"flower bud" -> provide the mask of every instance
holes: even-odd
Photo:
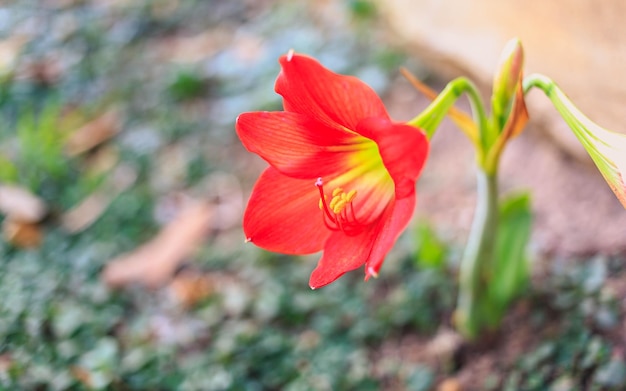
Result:
[[[489,170],[497,167],[500,156],[507,142],[522,132],[529,118],[524,98],[523,83],[523,50],[520,40],[516,38],[509,41],[503,51],[494,79],[492,97],[492,111],[493,129],[487,143],[491,147],[485,163]]]
[[[580,111],[559,88],[556,84],[545,77],[545,83],[551,87],[546,93],[561,115],[579,140],[594,162],[611,189],[626,209],[626,134],[614,132],[603,128],[593,122]]]
[[[507,120],[513,101],[516,97],[517,90],[521,88],[523,73],[523,63],[524,58],[522,45],[518,38],[514,38],[507,43],[503,51],[493,80],[492,105],[493,115],[502,130]]]

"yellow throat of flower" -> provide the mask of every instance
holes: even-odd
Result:
[[[324,191],[323,182],[322,178],[318,178],[315,184],[319,191],[320,195],[319,204],[319,208],[322,212],[322,218],[324,223],[327,228],[333,231],[341,231],[349,235],[357,235],[361,230],[361,225],[356,218],[353,202],[357,195],[357,191],[355,189],[345,192],[343,188],[339,187],[334,189],[329,197]],[[330,197],[330,202],[327,201]]]

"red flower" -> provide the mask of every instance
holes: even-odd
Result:
[[[415,183],[426,159],[429,145],[425,134],[420,130],[406,124],[392,122],[382,102],[373,90],[357,78],[335,74],[311,58],[291,52],[279,60],[282,68],[275,85],[276,92],[283,96],[284,111],[243,113],[237,119],[236,130],[245,147],[265,159],[271,165],[262,174],[254,188],[244,216],[244,230],[248,240],[267,250],[291,254],[306,254],[324,250],[324,254],[310,277],[310,286],[315,289],[333,281],[346,272],[365,265],[366,279],[378,273],[385,256],[409,222],[415,206]]]

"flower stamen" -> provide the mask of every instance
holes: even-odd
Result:
[[[325,194],[323,187],[323,182],[322,178],[318,178],[315,184],[318,189],[320,194],[319,207],[322,212],[323,221],[326,227],[333,231],[341,231],[348,235],[355,235],[361,232],[362,225],[358,221],[354,210],[353,201],[357,194],[357,190],[353,189],[346,193],[343,188],[338,187],[333,190],[330,196],[330,202],[328,202],[329,196]]]

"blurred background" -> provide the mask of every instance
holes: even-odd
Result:
[[[291,49],[317,57],[329,69],[361,78],[381,94],[395,120],[412,119],[428,103],[398,73],[401,65],[439,89],[453,75],[443,65],[449,57],[434,61],[416,33],[404,33],[401,28],[420,24],[397,16],[436,17],[436,11],[421,12],[408,3],[337,0],[306,2],[271,0],[136,0],[49,0],[0,3],[0,205],[2,232],[0,247],[0,389],[31,390],[103,389],[114,390],[574,390],[619,390],[626,386],[623,309],[626,286],[623,268],[625,212],[594,169],[568,149],[541,136],[541,120],[508,149],[503,164],[503,189],[532,189],[535,202],[534,281],[500,329],[469,346],[452,329],[450,320],[455,301],[457,264],[473,211],[473,152],[452,125],[446,122],[433,141],[433,152],[418,187],[419,207],[414,223],[388,257],[380,277],[365,284],[358,270],[322,290],[310,291],[307,280],[319,257],[290,257],[268,253],[244,242],[240,219],[250,190],[266,163],[242,149],[234,131],[234,120],[241,111],[281,110],[281,99],[273,91],[279,56]],[[480,67],[458,56],[459,69],[479,76]],[[501,45],[485,46],[476,40],[475,48],[488,48],[495,63]],[[472,35],[461,33],[448,41],[457,43]],[[488,87],[489,77],[476,76],[483,87]]]

